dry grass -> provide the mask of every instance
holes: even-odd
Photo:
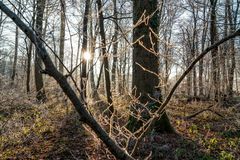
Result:
[[[34,93],[27,95],[20,89],[12,89],[6,86],[0,92],[0,159],[114,159],[103,144],[96,137],[88,127],[82,125],[78,118],[78,116],[66,99],[59,88],[51,83],[51,87],[47,87],[46,92],[48,96],[48,102],[44,104],[39,104],[35,102]],[[214,159],[231,160],[240,158],[240,108],[231,107],[227,108],[214,107],[211,109],[225,116],[224,118],[220,117],[213,113],[206,111],[188,120],[183,118],[207,107],[213,102],[195,102],[187,104],[182,103],[174,99],[169,105],[167,110],[171,118],[172,123],[180,135],[152,134],[147,136],[142,142],[136,157],[142,158],[148,156],[152,151],[152,156],[158,157],[158,159],[204,159],[209,160]],[[124,129],[123,125],[127,122],[129,114],[129,107],[132,99],[128,96],[125,96],[116,95],[114,98],[114,106],[117,112],[117,116],[116,123],[121,134],[112,134],[120,144],[128,133]],[[107,130],[108,120],[102,113],[108,108],[104,100],[104,96],[100,95],[100,101],[90,101],[90,111]]]

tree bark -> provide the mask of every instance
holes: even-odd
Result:
[[[213,88],[214,98],[217,102],[219,99],[219,77],[218,70],[219,72],[218,61],[218,46],[211,51],[212,59],[212,82]],[[211,7],[210,26],[210,37],[211,45],[213,45],[217,40],[217,35],[216,18],[216,8],[217,0],[210,0]]]
[[[90,4],[90,0],[86,0],[85,3],[85,9],[83,21],[83,37],[81,53],[82,57],[82,61],[81,74],[81,83],[80,81],[81,89],[81,98],[83,102],[86,101],[86,93],[87,77],[87,60],[83,57],[85,53],[86,55],[87,50],[88,34],[88,20]]]
[[[158,34],[160,21],[159,15],[158,4],[158,0],[153,0],[150,2],[146,0],[141,1],[137,0],[133,0],[133,23],[135,26],[133,32],[133,70],[132,77],[133,75],[132,83],[133,93],[135,97],[139,97],[139,101],[144,104],[152,101],[150,97],[154,97],[154,92],[160,92],[161,95],[161,90],[159,86],[159,77],[157,76],[159,73],[159,57],[157,54],[159,50],[158,43],[158,37],[154,34]],[[162,130],[172,132],[174,131],[170,124],[169,120],[164,112],[164,116],[162,116],[160,120],[156,122],[156,130],[161,132]],[[132,125],[138,123],[136,119],[130,117],[130,120],[128,124],[128,128],[132,131],[136,131],[141,127],[141,123],[138,125]],[[148,16],[150,17],[149,21],[143,18]],[[157,124],[162,124],[158,126]]]
[[[233,90],[234,78],[234,74],[236,62],[235,61],[235,44],[234,39],[231,39],[229,44],[230,48],[229,47],[230,53],[229,60],[230,65],[228,69],[228,81],[229,79],[227,90],[228,97],[232,98],[233,96]],[[227,5],[228,19],[230,25],[229,29],[231,30],[229,32],[230,34],[234,32],[235,28],[236,23],[235,25],[233,21],[233,16],[232,11],[233,13],[232,6],[232,1],[230,0],[226,0]]]
[[[39,55],[40,50],[37,48],[36,47],[35,56],[35,64],[34,62],[35,68],[35,82],[36,90],[37,94],[36,97],[38,101],[42,102],[46,101],[45,89],[44,88],[43,79],[41,71],[42,71],[42,61]],[[36,16],[36,30],[39,37],[42,37],[42,34],[43,18],[45,6],[45,0],[37,0]]]
[[[60,60],[61,62],[59,64],[59,70],[62,74],[64,71],[63,67],[64,59],[64,50],[65,44],[64,46],[65,42],[65,30],[66,24],[65,26],[66,20],[66,14],[65,16],[66,9],[66,5],[65,0],[60,0],[61,10],[61,22],[60,37],[59,55]]]
[[[30,83],[31,67],[32,53],[33,47],[33,43],[30,41],[28,52],[27,57],[28,58],[27,61],[27,68],[26,87],[27,93],[31,92],[30,91]],[[36,9],[35,4],[35,0],[33,2],[34,7],[33,5],[33,11],[32,22],[32,26],[36,25],[35,24],[35,19],[36,11],[35,13]]]

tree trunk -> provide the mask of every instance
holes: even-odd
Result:
[[[214,98],[217,102],[219,99],[219,77],[218,73],[219,69],[218,64],[218,46],[211,51],[212,59],[212,82],[213,88]],[[210,27],[210,37],[211,45],[213,45],[217,40],[217,35],[216,18],[216,8],[217,0],[210,0],[211,8],[211,13],[210,20],[211,18]]]
[[[65,36],[65,27],[66,17],[65,13],[66,11],[66,5],[65,0],[60,0],[61,10],[61,22],[60,37],[59,55],[59,57],[61,62],[59,64],[59,70],[62,74],[64,71],[64,69],[62,68],[64,68],[62,63],[64,63],[64,52]]]
[[[141,1],[137,0],[133,0],[133,21],[134,25],[136,25],[133,31],[133,72],[132,74],[133,78],[132,82],[132,86],[134,90],[133,92],[134,96],[139,97],[139,101],[144,104],[151,101],[150,95],[153,98],[155,92],[161,92],[159,85],[159,77],[154,74],[159,74],[159,55],[153,54],[159,52],[158,43],[158,38],[150,30],[157,34],[159,29],[160,20],[159,15],[158,5],[158,1],[156,0],[149,1],[145,0]],[[156,130],[161,131],[163,130],[172,132],[173,130],[166,115],[161,117],[161,118],[156,124],[156,128]],[[144,13],[146,17],[149,16],[151,17],[147,24],[145,19],[140,19]],[[131,121],[130,120],[128,126],[132,126],[131,123],[136,123],[137,120],[130,117]],[[140,128],[132,128],[128,128],[132,131],[139,129]],[[142,37],[140,40],[142,44],[141,45],[138,38]],[[159,123],[163,125],[157,125]]]
[[[28,94],[30,91],[30,82],[31,68],[32,52],[33,48],[33,44],[30,40],[29,49],[28,47],[27,62],[27,73],[26,77],[27,75],[26,82],[26,88]],[[35,4],[35,0],[33,2],[34,7],[33,5],[33,11],[32,22],[32,26],[36,25],[35,24],[36,9]]]
[[[234,97],[233,96],[233,89],[234,79],[235,63],[235,43],[233,38],[231,41],[230,39],[230,43],[229,46],[230,46],[229,50],[230,54],[229,58],[230,62],[229,61],[230,65],[228,69],[228,77],[229,83],[228,82],[227,92],[229,93],[227,93],[230,98]],[[233,21],[233,16],[232,11],[233,13],[232,6],[232,1],[230,0],[226,0],[227,6],[228,16],[228,20],[230,25],[229,29],[230,27],[230,34],[234,32],[235,28],[236,23],[235,25]]]
[[[42,62],[38,52],[40,51],[37,47],[35,53],[36,53],[35,58],[35,64],[34,62],[35,68],[35,83],[37,95],[36,96],[37,100],[41,102],[45,102],[46,101],[46,97],[44,87],[42,73],[41,74],[42,68]],[[43,18],[45,6],[45,0],[37,0],[36,16],[36,31],[41,38],[42,34]]]
[[[26,77],[27,75],[26,84],[26,89],[28,94],[30,91],[30,81],[31,67],[32,52],[33,44],[32,46],[32,42],[30,42],[28,51],[26,52],[28,52],[27,56],[28,54],[27,59],[27,73]]]
[[[112,81],[114,86],[116,87],[116,71],[117,63],[118,57],[117,59],[118,45],[118,38],[117,40],[118,32],[118,22],[117,17],[118,19],[117,10],[117,1],[115,0],[113,0],[114,8],[114,14],[115,22],[114,31],[113,46],[113,56],[112,71]]]
[[[11,77],[11,81],[12,81],[11,83],[13,86],[15,78],[16,74],[17,59],[18,57],[18,51],[19,37],[19,32],[18,27],[16,27],[15,40],[15,47],[14,58],[12,72]]]
[[[90,46],[90,52],[92,56],[91,60],[90,61],[90,84],[92,93],[92,97],[95,98],[94,93],[95,95],[96,86],[94,76],[94,64],[93,62],[95,54],[94,55],[95,51],[95,48],[97,35],[94,35],[93,37],[93,22],[90,18],[90,39],[91,37],[90,43],[91,41]],[[92,10],[91,11],[92,13]]]
[[[82,57],[82,61],[81,74],[81,83],[80,81],[81,89],[81,98],[83,102],[85,101],[86,103],[86,93],[87,77],[87,59],[84,58],[84,54],[86,54],[87,50],[88,34],[88,20],[90,4],[90,0],[86,0],[85,3],[85,11],[83,21],[83,37],[81,53]]]
[[[100,34],[101,38],[102,52],[104,68],[105,80],[105,87],[107,96],[107,100],[110,106],[109,109],[111,115],[114,111],[113,105],[112,102],[113,102],[112,99],[111,86],[109,70],[108,56],[106,50],[106,42],[104,26],[104,21],[102,9],[102,4],[101,0],[97,0],[98,9],[99,19]]]
[[[203,74],[204,70],[203,63],[204,65],[203,60],[202,58],[199,62],[199,96],[202,97],[204,96],[204,92],[203,79]],[[203,28],[201,40],[201,52],[203,52],[205,48],[205,45],[207,33],[208,23],[204,22],[206,23],[203,24]],[[203,20],[206,21],[206,19],[208,19],[207,15],[206,14],[206,9],[207,11],[206,7],[204,7],[203,12]],[[204,0],[204,4],[206,4],[206,0]]]

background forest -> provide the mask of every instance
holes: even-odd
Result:
[[[0,0],[0,7],[0,159],[177,159],[216,159],[231,160],[240,158],[240,68],[240,21],[239,0],[89,0]]]

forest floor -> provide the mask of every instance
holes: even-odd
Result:
[[[40,105],[35,102],[33,97],[27,96],[19,90],[9,89],[0,91],[0,160],[11,159],[59,159],[66,160],[87,159],[91,160],[110,159],[114,158],[99,139],[89,130],[87,126],[82,125],[78,118],[77,114],[64,99],[62,95],[53,96],[56,91],[52,91],[48,102]],[[181,160],[186,159],[212,160],[216,159],[225,160],[231,160],[240,159],[240,107],[224,107],[220,108],[215,106],[210,109],[213,111],[206,111],[187,120],[186,117],[209,106],[213,102],[200,102],[184,103],[176,100],[171,102],[167,110],[173,124],[178,134],[152,134],[146,137],[143,141],[140,149],[136,156],[140,159],[147,156],[154,149],[153,156],[157,159]],[[222,117],[216,114],[222,115]]]

